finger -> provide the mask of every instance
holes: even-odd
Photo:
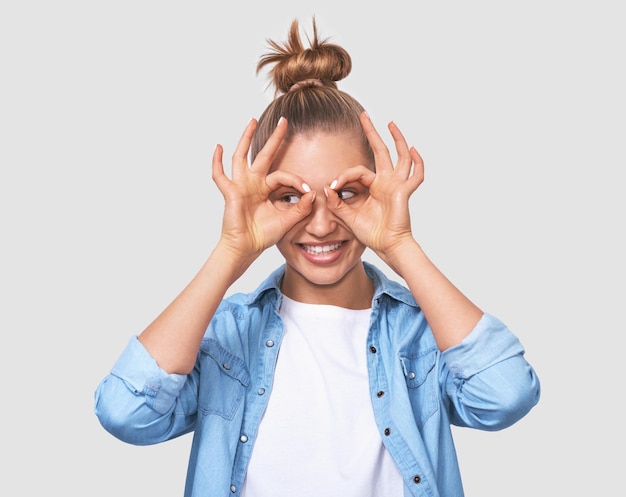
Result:
[[[398,159],[396,167],[396,171],[407,178],[411,172],[412,163],[413,163],[407,142],[405,138],[395,122],[389,122],[388,128],[394,141]]]
[[[349,168],[336,177],[334,181],[330,185],[332,189],[336,191],[348,183],[353,182],[357,182],[368,188],[370,187],[376,177],[376,173],[367,167],[361,165]]]
[[[393,165],[391,159],[388,149],[378,132],[376,130],[367,113],[363,111],[360,116],[360,121],[367,139],[374,154],[376,169],[393,169]]]
[[[288,124],[285,118],[281,117],[278,122],[274,130],[267,141],[257,155],[251,167],[253,171],[266,175],[270,168],[275,155],[283,140],[288,128]]]
[[[289,209],[280,213],[287,231],[293,227],[296,224],[308,216],[312,211],[313,205],[316,195],[316,191],[310,191],[302,196],[299,202]]]
[[[223,192],[229,180],[225,174],[222,161],[223,155],[223,147],[219,144],[217,144],[214,151],[212,161],[212,178],[219,190]]]
[[[235,179],[248,170],[248,154],[253,135],[257,126],[257,119],[252,118],[247,125],[240,139],[232,156],[232,173],[233,179]]]
[[[351,230],[354,223],[355,211],[351,206],[342,201],[337,192],[329,187],[325,187],[324,190],[326,197],[327,206],[331,212],[344,222]]]
[[[267,175],[265,179],[267,185],[270,191],[274,191],[281,187],[290,187],[295,189],[304,194],[311,191],[311,189],[309,185],[305,183],[301,176],[291,173],[279,170],[277,170]]]
[[[424,180],[425,176],[423,159],[415,147],[411,147],[409,152],[413,163],[413,172],[412,176],[407,180],[413,184],[416,189]]]

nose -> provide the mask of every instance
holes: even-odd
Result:
[[[322,191],[321,195],[318,193],[313,203],[312,213],[306,218],[306,231],[310,234],[319,238],[323,238],[336,230],[337,226],[337,217],[328,209],[327,198]]]

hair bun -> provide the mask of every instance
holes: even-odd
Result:
[[[269,72],[271,82],[277,93],[286,93],[291,90],[301,88],[321,86],[329,86],[337,89],[336,82],[343,79],[350,73],[352,66],[351,58],[346,50],[339,46],[318,37],[317,26],[313,17],[313,37],[308,39],[310,48],[305,48],[302,42],[299,30],[299,25],[297,20],[292,21],[287,41],[282,44],[272,40],[267,40],[272,50],[262,56],[257,65],[257,73],[267,66],[272,66]]]
[[[317,86],[324,86],[323,82],[321,80],[314,78],[310,79],[308,79],[294,83],[289,89],[290,92],[299,89],[299,88]]]

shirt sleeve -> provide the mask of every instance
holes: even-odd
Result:
[[[187,375],[169,374],[161,369],[135,335],[129,342],[109,373],[98,386],[95,393],[95,413],[104,428],[119,439],[137,445],[144,445],[156,443],[178,436],[190,431],[195,412],[187,407],[183,413],[182,406],[189,406],[191,402],[179,402],[187,379]]]
[[[525,351],[519,339],[497,318],[485,313],[470,334],[459,345],[449,348],[441,354],[445,369],[442,375],[445,391],[451,406],[450,413],[453,424],[493,431],[508,427],[526,415],[539,400],[540,386],[538,378],[534,370],[524,357]]]

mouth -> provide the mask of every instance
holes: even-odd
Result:
[[[336,243],[321,244],[317,244],[313,245],[309,244],[299,244],[300,247],[308,254],[315,256],[326,255],[331,253],[339,249],[345,242],[334,242]]]

